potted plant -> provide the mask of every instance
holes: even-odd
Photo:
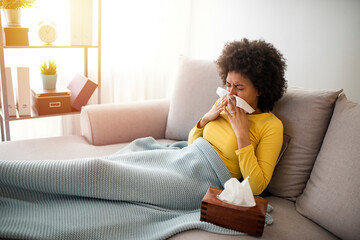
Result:
[[[55,63],[56,62],[50,61],[49,60],[48,65],[45,61],[44,64],[39,68],[41,69],[41,73],[43,86],[44,89],[56,89],[57,73],[57,67]]]
[[[0,7],[4,9],[5,15],[8,25],[9,26],[20,26],[21,20],[21,9],[22,9],[35,6],[35,0],[0,0]]]

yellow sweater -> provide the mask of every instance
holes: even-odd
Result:
[[[249,182],[254,195],[258,195],[264,191],[271,179],[282,144],[283,140],[283,126],[281,121],[272,113],[267,113],[247,115],[248,119],[251,123],[249,132],[251,144],[239,150],[235,134],[228,119],[224,111],[222,112],[217,119],[206,124],[204,128],[198,128],[197,125],[190,131],[188,141],[190,145],[197,137],[202,137],[212,145],[219,155],[227,167],[232,176],[239,179],[243,176],[244,180],[249,175]],[[219,102],[218,100],[214,106]]]

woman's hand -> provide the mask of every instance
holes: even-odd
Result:
[[[202,128],[209,122],[215,120],[224,109],[225,108],[227,104],[227,99],[225,95],[220,101],[219,103],[203,116],[199,123],[198,127],[201,128]]]
[[[236,136],[237,137],[238,147],[240,149],[247,146],[251,144],[249,133],[250,123],[247,118],[246,112],[242,109],[236,106],[236,101],[235,97],[230,95],[230,98],[227,100],[228,110],[225,106],[224,110],[229,119]]]

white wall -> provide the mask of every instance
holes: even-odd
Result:
[[[288,69],[286,74],[289,85],[320,89],[339,89],[343,88],[348,98],[353,101],[360,102],[360,0],[303,0],[299,1],[291,0],[193,0],[192,5],[190,38],[187,53],[190,57],[210,59],[217,59],[225,42],[239,40],[244,37],[251,40],[260,39],[273,43],[283,54],[287,61]]]

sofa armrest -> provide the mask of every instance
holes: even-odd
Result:
[[[166,99],[162,100],[151,100],[140,102],[130,103],[112,104],[89,105],[82,108],[80,116],[82,134],[88,142],[94,145],[104,145],[129,142],[137,138],[151,136],[158,139],[165,138],[165,133],[170,102]]]

